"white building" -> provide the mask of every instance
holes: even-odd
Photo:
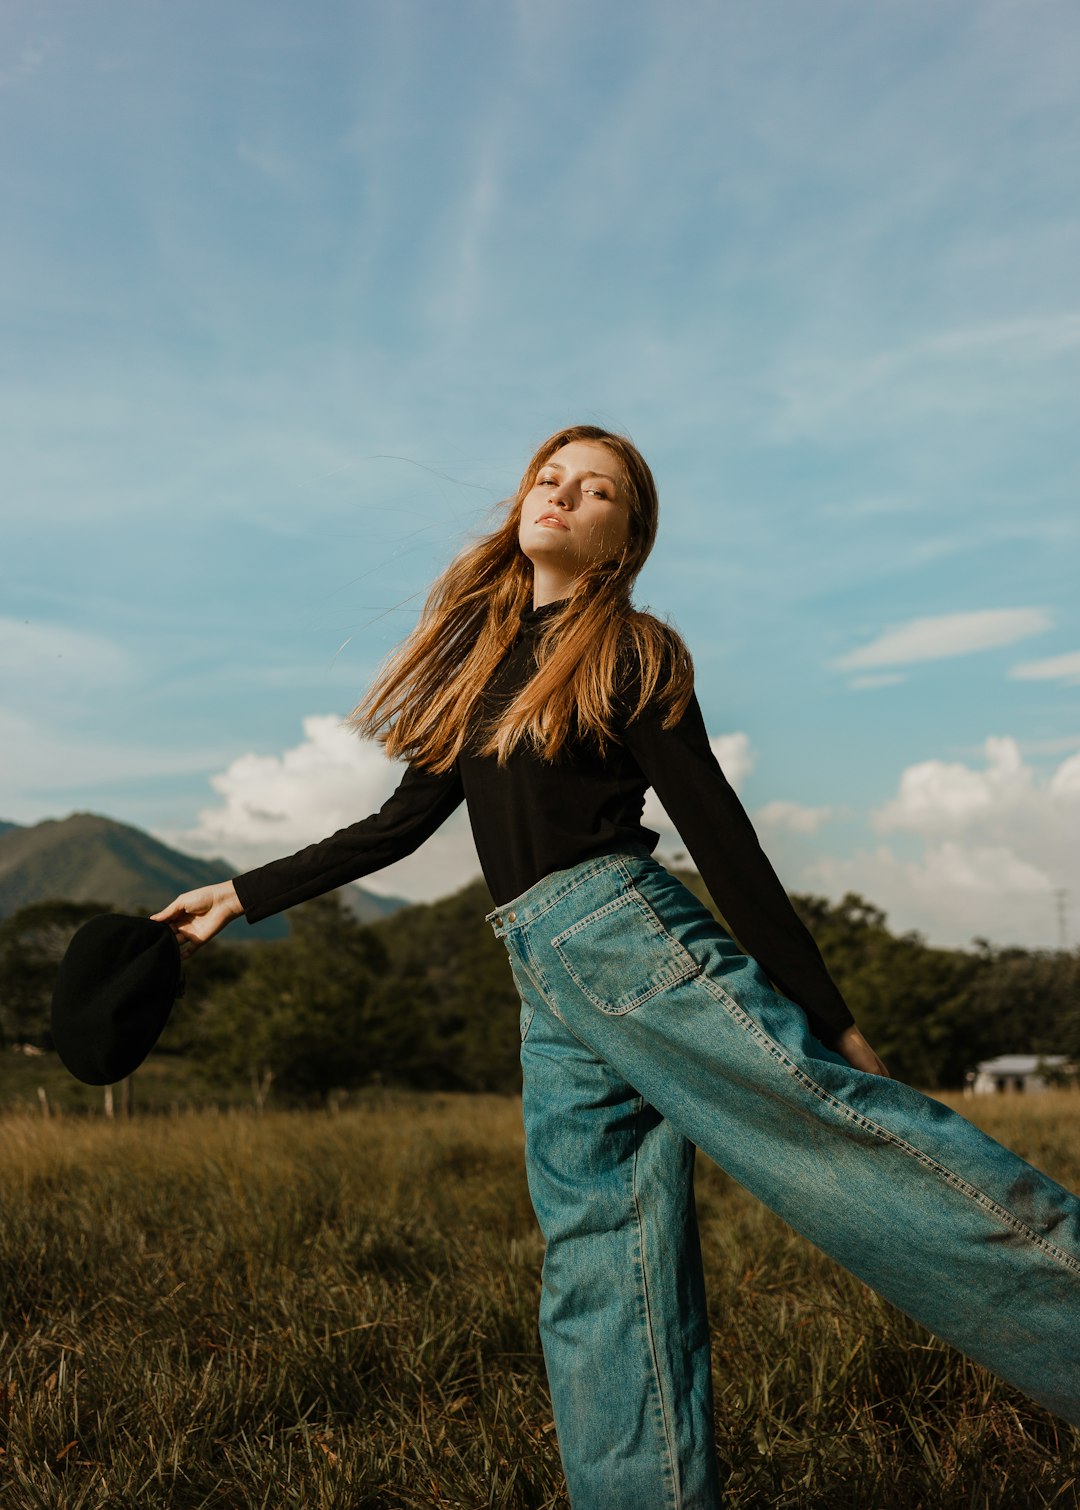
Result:
[[[1067,1055],[1010,1054],[979,1062],[973,1071],[968,1071],[966,1088],[967,1094],[986,1094],[1010,1091],[1035,1092],[1047,1089],[1046,1071],[1063,1070],[1069,1063]]]

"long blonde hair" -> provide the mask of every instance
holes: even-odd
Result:
[[[693,662],[688,649],[675,627],[631,605],[630,589],[653,547],[658,523],[658,492],[648,464],[628,438],[591,425],[574,425],[552,434],[537,448],[512,499],[504,523],[460,552],[430,587],[417,626],[391,655],[344,724],[361,735],[378,737],[388,756],[405,758],[434,772],[448,771],[467,742],[477,755],[495,756],[501,766],[522,740],[549,762],[556,759],[570,738],[592,738],[602,754],[616,733],[619,716],[634,718],[656,694],[665,707],[664,726],[669,727],[681,716],[693,691]],[[480,704],[485,688],[519,632],[522,610],[532,606],[533,570],[517,539],[522,505],[540,469],[557,450],[573,441],[601,442],[621,460],[629,492],[628,540],[617,557],[590,565],[579,574],[561,607],[546,617],[535,644],[537,670],[498,717],[484,726]],[[633,709],[618,702],[626,672],[641,668]]]

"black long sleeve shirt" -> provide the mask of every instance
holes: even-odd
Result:
[[[464,748],[451,770],[438,775],[409,764],[396,790],[375,813],[294,854],[232,878],[249,924],[374,872],[415,851],[465,800],[483,875],[496,905],[509,902],[549,873],[632,844],[654,850],[660,836],[640,822],[646,790],[652,786],[688,849],[708,890],[740,944],[784,994],[804,1008],[817,1035],[829,1040],[854,1021],[810,933],[798,916],[758,840],[750,820],[712,752],[695,691],[676,726],[661,728],[662,710],[650,708],[621,730],[621,741],[602,756],[582,741],[572,741],[551,764],[521,745],[503,767]],[[484,708],[509,700],[535,670],[534,643],[546,617],[558,608],[557,601],[524,611],[521,631],[485,691]]]

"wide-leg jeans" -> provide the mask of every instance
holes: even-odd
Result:
[[[545,1243],[539,1325],[563,1467],[574,1510],[713,1510],[721,1503],[713,1431],[708,1322],[692,1180],[696,1146],[804,1236],[904,1312],[1074,1425],[1080,1425],[1080,1199],[949,1108],[896,1080],[860,1071],[816,1039],[801,1008],[773,988],[758,963],[741,951],[700,900],[649,854],[636,850],[593,858],[550,875],[485,917],[507,950],[519,997],[527,1179]]]

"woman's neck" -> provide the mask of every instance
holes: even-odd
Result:
[[[530,619],[540,617],[557,610],[565,600],[561,598],[556,598],[543,603],[526,607],[522,611],[522,617]]]

